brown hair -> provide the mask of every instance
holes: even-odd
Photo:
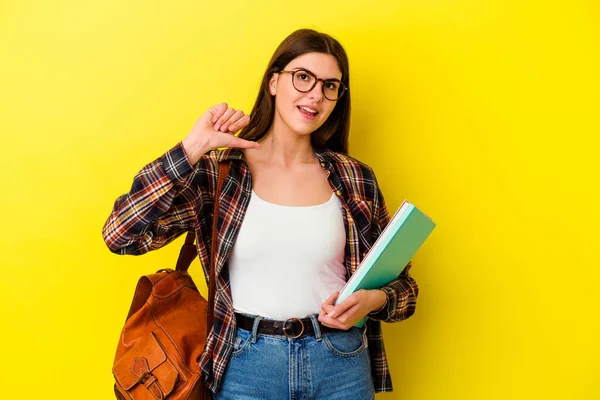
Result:
[[[338,101],[334,109],[324,124],[311,134],[312,145],[317,148],[324,148],[345,154],[348,154],[348,139],[350,123],[350,114],[351,106],[349,86],[349,68],[347,55],[340,43],[329,35],[309,29],[301,29],[294,32],[282,41],[271,58],[262,80],[258,95],[250,116],[250,123],[240,132],[239,137],[248,140],[257,141],[265,135],[273,122],[275,110],[275,101],[269,91],[269,81],[273,73],[283,70],[286,65],[300,55],[311,52],[330,54],[336,58],[342,75],[341,81],[345,84],[348,89]]]

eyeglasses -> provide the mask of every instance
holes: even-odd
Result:
[[[292,82],[295,89],[300,92],[305,93],[310,91],[314,88],[318,81],[322,81],[323,83],[321,87],[324,95],[328,100],[333,101],[339,100],[347,89],[347,88],[339,79],[326,79],[318,78],[311,72],[303,69],[291,70],[293,71],[285,70],[278,71],[281,73],[289,73],[292,77]]]

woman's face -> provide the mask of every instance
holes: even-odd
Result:
[[[275,102],[276,110],[273,125],[277,126],[283,124],[292,132],[301,135],[309,135],[323,125],[333,110],[337,102],[327,99],[324,95],[322,89],[323,81],[318,81],[313,89],[305,93],[299,91],[294,88],[292,80],[293,76],[289,73],[275,73],[269,81],[270,94],[275,96]],[[299,69],[311,72],[318,78],[325,79],[336,79],[341,80],[342,75],[335,57],[329,54],[311,52],[297,57],[283,68],[287,71],[293,71]],[[307,77],[299,76],[299,80]],[[311,109],[311,113],[306,108]]]

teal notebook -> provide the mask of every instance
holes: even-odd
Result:
[[[340,303],[357,290],[364,289],[377,289],[384,286],[399,276],[405,267],[433,230],[436,225],[432,220],[412,204],[405,200],[389,223],[373,245],[355,272],[340,292],[336,304]],[[361,328],[364,324],[364,320],[358,322],[355,326]]]

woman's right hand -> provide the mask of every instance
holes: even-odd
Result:
[[[228,107],[227,103],[221,103],[212,107],[203,114],[197,121],[192,129],[182,142],[185,151],[192,165],[196,163],[206,152],[223,147],[250,148],[260,148],[260,145],[256,142],[245,140],[234,136],[234,133],[248,125],[250,119],[243,111],[234,109]]]

